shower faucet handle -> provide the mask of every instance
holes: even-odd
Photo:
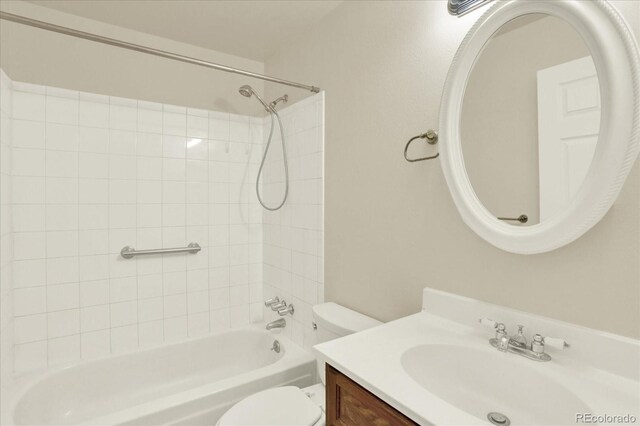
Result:
[[[281,309],[286,308],[287,304],[286,301],[283,300],[278,303],[274,304],[273,303],[270,307],[272,311],[278,311]]]
[[[274,297],[269,299],[264,302],[265,307],[270,307],[280,302],[280,300],[278,296],[276,296]]]
[[[293,304],[291,304],[277,311],[280,316],[284,316],[288,314],[291,315],[295,314],[294,313],[294,308]]]

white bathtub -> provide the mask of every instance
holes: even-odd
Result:
[[[165,425],[213,425],[233,403],[257,391],[271,387],[290,384],[307,387],[315,382],[315,362],[312,356],[289,341],[286,337],[254,328],[229,331],[172,345],[80,364],[45,374],[35,375],[5,390],[11,392],[2,415],[2,424],[29,425]],[[270,349],[275,339],[281,343],[279,355]]]

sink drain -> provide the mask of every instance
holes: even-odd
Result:
[[[508,417],[503,414],[496,412],[490,412],[487,416],[488,419],[492,424],[502,426],[509,426],[511,422],[510,421]]]

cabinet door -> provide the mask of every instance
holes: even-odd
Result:
[[[417,424],[392,407],[334,368],[326,364],[326,426],[392,426],[417,425]]]

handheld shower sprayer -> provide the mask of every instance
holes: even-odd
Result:
[[[259,202],[265,210],[274,211],[279,210],[284,204],[287,198],[289,189],[289,182],[288,163],[286,151],[285,138],[282,122],[275,108],[278,102],[288,102],[288,97],[286,94],[267,105],[259,95],[248,85],[244,85],[239,88],[239,94],[248,98],[255,96],[269,114],[271,118],[271,124],[270,131],[256,179],[256,194]],[[275,207],[270,207],[266,205],[262,199],[260,192],[260,180],[266,159],[272,140],[274,131],[275,121],[274,117],[277,118],[280,130],[285,179],[285,191],[281,202]]]

